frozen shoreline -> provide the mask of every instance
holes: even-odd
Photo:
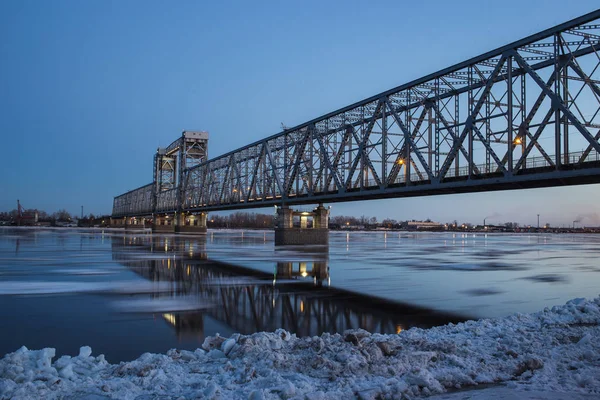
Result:
[[[528,394],[541,393],[588,398],[600,397],[600,296],[592,300],[579,299],[532,314],[517,314],[504,318],[473,321],[423,330],[415,328],[393,335],[373,334],[360,330],[309,338],[298,338],[285,331],[207,338],[201,348],[195,351],[171,350],[165,354],[145,354],[133,361],[110,365],[102,355],[93,357],[89,347],[82,347],[78,357],[63,356],[52,362],[55,349],[28,350],[24,347],[0,359],[0,399],[53,398],[124,398],[188,398],[261,399],[408,398],[438,394],[484,384],[505,385],[501,388],[484,389],[481,393],[509,393],[508,398],[529,398]],[[438,398],[463,398],[459,392]]]

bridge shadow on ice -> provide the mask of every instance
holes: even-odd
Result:
[[[192,297],[198,301],[198,310],[162,310],[161,317],[176,330],[178,336],[204,336],[204,316],[209,316],[231,328],[235,332],[249,334],[260,331],[271,331],[282,328],[302,336],[318,335],[325,332],[340,333],[347,329],[363,328],[371,332],[396,333],[411,327],[427,327],[462,321],[463,317],[381,299],[331,287],[329,277],[328,248],[310,249],[306,252],[285,252],[279,260],[274,260],[272,273],[210,259],[205,246],[207,238],[145,235],[136,236],[112,237],[112,258],[149,281],[166,283],[150,295],[155,301]]]

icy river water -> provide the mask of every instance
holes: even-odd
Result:
[[[24,345],[30,348],[56,347],[58,354],[76,354],[81,345],[90,345],[96,353],[104,353],[110,362],[135,359],[145,352],[164,352],[171,348],[196,349],[208,335],[272,331],[280,327],[303,336],[361,327],[373,332],[392,333],[415,326],[427,327],[474,318],[505,316],[517,312],[532,312],[578,297],[598,297],[600,284],[600,235],[516,234],[373,232],[331,232],[329,247],[293,248],[274,248],[272,231],[211,231],[204,237],[128,233],[118,230],[0,228],[0,356]]]

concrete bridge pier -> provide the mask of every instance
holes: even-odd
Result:
[[[126,224],[126,218],[115,218],[111,217],[110,220],[110,227],[113,228],[124,228]]]
[[[134,231],[141,230],[145,229],[145,219],[142,217],[126,217],[125,220],[125,230],[132,230]]]
[[[164,214],[166,215],[154,215],[152,227],[152,232],[167,233],[174,233],[174,215]]]
[[[177,220],[177,224],[175,227],[175,233],[196,234],[206,234],[207,230],[207,213],[202,212],[198,214],[193,214],[179,213]]]
[[[322,203],[311,212],[307,211],[296,211],[291,209],[286,205],[277,208],[277,216],[275,230],[275,246],[288,245],[328,245],[328,239],[329,231],[328,226],[329,210],[324,207]]]

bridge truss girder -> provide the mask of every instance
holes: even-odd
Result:
[[[600,9],[589,14],[331,113],[188,169],[181,185],[181,203],[172,205],[172,209],[207,211],[234,208],[264,207],[270,205],[344,201],[365,199],[600,182],[600,23]]]

